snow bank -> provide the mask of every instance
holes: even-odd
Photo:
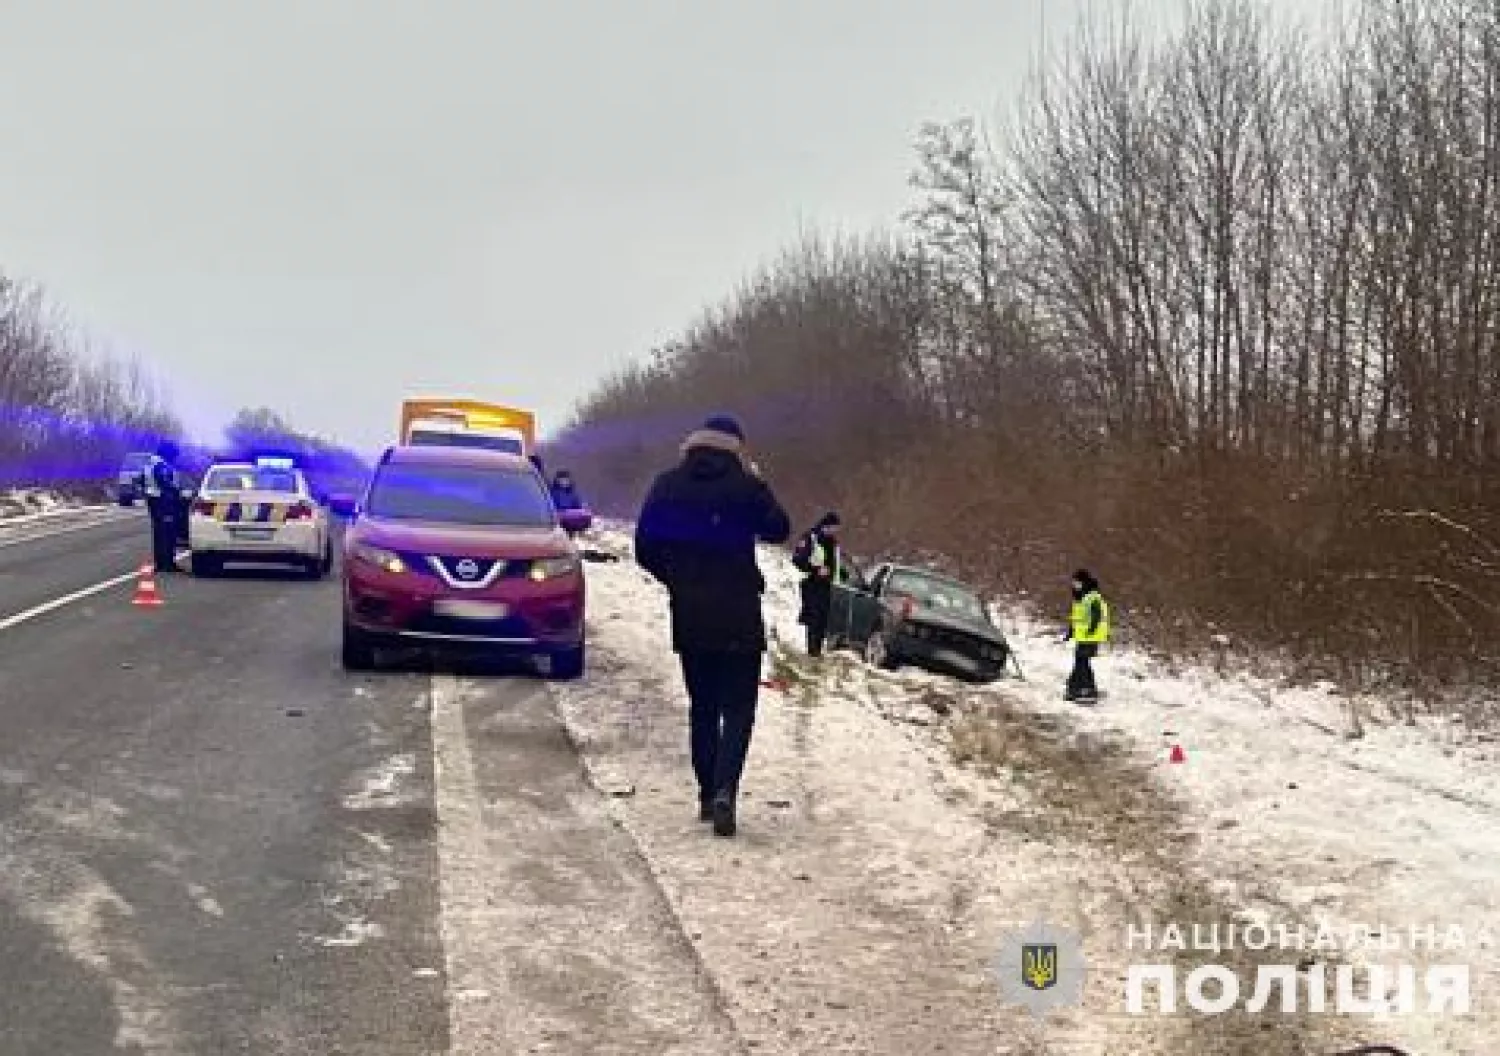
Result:
[[[1500,799],[1487,745],[1440,724],[1393,725],[1366,701],[1353,710],[1329,691],[1282,692],[1258,682],[1197,671],[1174,677],[1129,652],[1110,653],[1097,665],[1107,699],[1087,709],[1060,700],[1069,657],[1056,632],[1017,617],[1004,621],[1031,680],[974,688],[918,673],[877,673],[844,654],[815,662],[783,648],[770,661],[795,684],[788,694],[765,693],[747,778],[740,839],[730,846],[708,838],[699,822],[687,752],[686,705],[668,643],[664,595],[628,557],[628,535],[604,525],[594,543],[628,559],[590,567],[591,674],[561,690],[561,709],[599,786],[615,793],[617,820],[638,840],[745,1036],[763,1053],[929,1051],[936,1036],[950,1053],[1030,1052],[1042,1045],[1073,1053],[1304,1053],[1371,1038],[1425,1053],[1494,1051],[1500,1032],[1483,1000],[1498,976],[1487,933],[1500,930],[1494,879],[1500,872],[1500,842],[1489,823]],[[1205,929],[1256,920],[1296,928],[1383,926],[1391,932],[1458,926],[1481,947],[1412,958],[1472,964],[1476,1013],[1466,1019],[1410,1016],[1375,1025],[1320,1016],[1124,1017],[1125,965],[1155,961],[1232,963],[1249,988],[1256,963],[1294,963],[1298,952],[1151,954],[1126,949],[1129,925],[1142,917]],[[1040,1026],[999,1000],[993,962],[1003,935],[1037,918],[1081,933],[1091,969],[1083,1008]],[[765,553],[769,618],[778,639],[797,642],[795,574],[782,554]],[[1350,948],[1323,961],[1386,960]],[[1185,765],[1166,761],[1172,743],[1186,749]]]
[[[29,490],[13,490],[0,494],[0,521],[7,521],[48,516],[63,511],[81,508],[84,504],[45,491]]]

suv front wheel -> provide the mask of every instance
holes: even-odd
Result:
[[[560,680],[576,680],[583,675],[586,664],[586,647],[581,644],[576,647],[558,650],[549,654],[550,664],[549,677]]]
[[[344,669],[350,671],[373,671],[376,667],[375,644],[369,635],[351,624],[346,620],[343,625],[341,658]]]

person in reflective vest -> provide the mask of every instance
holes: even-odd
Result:
[[[794,552],[792,562],[805,575],[800,585],[801,601],[800,623],[805,626],[808,656],[821,656],[828,630],[833,584],[843,579],[843,555],[839,539],[840,519],[836,513],[830,512],[824,515],[803,539]]]
[[[1067,681],[1065,699],[1069,701],[1096,700],[1099,696],[1091,662],[1098,655],[1099,647],[1110,639],[1109,605],[1100,592],[1098,581],[1086,568],[1075,571],[1072,583],[1072,602],[1067,640],[1074,644],[1074,665]]]
[[[179,454],[178,447],[168,440],[162,443],[141,470],[141,489],[145,497],[151,528],[154,568],[159,575],[175,571],[175,557],[182,511],[182,496],[175,464]]]

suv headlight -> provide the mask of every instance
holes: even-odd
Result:
[[[536,582],[542,582],[567,576],[576,573],[582,567],[578,557],[570,555],[568,556],[534,560],[528,571],[528,578]]]
[[[405,572],[408,567],[402,558],[396,553],[366,544],[357,544],[350,550],[350,555],[353,559],[373,565],[389,573],[398,574]]]

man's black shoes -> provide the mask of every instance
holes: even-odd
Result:
[[[714,832],[716,836],[728,838],[735,836],[736,828],[735,806],[732,801],[725,799],[717,799],[712,803],[711,816]]]

